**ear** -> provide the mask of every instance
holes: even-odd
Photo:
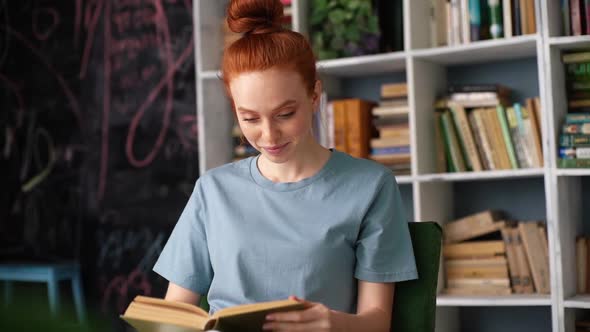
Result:
[[[320,80],[316,80],[315,83],[314,87],[313,100],[312,98],[313,108],[314,112],[318,111],[319,109],[322,91],[322,83]]]

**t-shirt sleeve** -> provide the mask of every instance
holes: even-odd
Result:
[[[169,281],[182,287],[193,291],[201,295],[207,294],[213,278],[213,273],[207,244],[207,240],[204,216],[205,213],[201,198],[200,187],[198,180],[194,189],[179,219],[170,236],[153,269],[157,273]]]
[[[379,190],[370,205],[361,224],[356,245],[356,254],[357,262],[355,270],[355,278],[371,282],[395,282],[414,279],[418,277],[408,224],[405,214],[399,189],[394,176],[387,174],[383,180]]]

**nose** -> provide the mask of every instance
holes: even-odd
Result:
[[[281,132],[279,126],[277,125],[272,121],[267,121],[262,125],[261,134],[264,143],[271,145],[277,144],[281,136]]]

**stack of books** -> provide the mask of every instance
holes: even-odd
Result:
[[[586,112],[590,111],[590,72],[588,69],[590,65],[590,51],[577,51],[562,54],[562,62],[564,63],[567,98],[568,100],[568,112],[576,113],[577,112]]]
[[[381,85],[381,97],[378,105],[372,109],[373,120],[373,124],[376,130],[377,136],[371,139],[370,144],[371,149],[370,154],[370,158],[382,164],[391,169],[398,175],[409,175],[411,171],[410,136],[409,123],[408,117],[409,113],[409,109],[407,97],[407,83],[390,83]]]
[[[559,152],[558,167],[563,168],[590,168],[590,113],[571,113],[566,115],[565,120],[559,139]]]
[[[432,0],[431,7],[430,29],[431,33],[431,43],[432,47],[458,45],[488,39],[505,38],[516,36],[536,33],[535,0],[500,0],[496,1],[476,0]]]
[[[444,227],[444,241],[443,252],[446,283],[444,293],[454,295],[509,295],[515,293],[550,293],[547,239],[544,226],[536,222],[511,222],[503,220],[503,212],[488,210],[447,223]]]
[[[510,89],[499,84],[481,84],[483,85],[449,86],[448,96],[438,101],[435,106],[435,140],[437,155],[437,171],[442,172],[456,172],[543,167],[543,154],[541,142],[540,117],[540,101],[538,97],[526,99],[525,106],[518,103],[510,104]]]

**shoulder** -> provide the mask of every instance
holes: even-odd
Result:
[[[241,160],[219,166],[206,171],[205,173],[201,175],[197,181],[197,185],[205,189],[222,184],[227,184],[238,183],[238,182],[251,179],[250,169],[250,165],[254,157],[250,157]]]
[[[336,171],[341,175],[352,180],[356,183],[373,184],[377,186],[381,186],[385,183],[395,183],[395,176],[391,170],[377,162],[370,160],[361,158],[357,158],[345,153],[337,151],[333,151],[338,154],[339,162]]]

